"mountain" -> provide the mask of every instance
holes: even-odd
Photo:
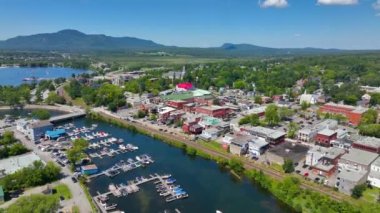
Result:
[[[112,37],[104,35],[88,35],[76,30],[64,30],[54,33],[46,33],[27,36],[19,36],[0,42],[0,49],[17,50],[40,50],[73,51],[86,51],[109,50],[139,49],[137,50],[160,48],[162,45],[157,44],[152,41],[129,37]]]
[[[18,36],[4,41],[0,41],[0,50],[35,51],[51,51],[74,52],[90,53],[91,52],[116,52],[131,53],[135,54],[160,52],[164,52],[172,54],[179,54],[195,56],[212,57],[239,57],[262,56],[294,55],[301,54],[322,54],[347,52],[343,50],[333,49],[303,48],[274,48],[264,47],[248,44],[238,44],[226,43],[219,47],[201,48],[188,48],[162,45],[149,40],[130,37],[114,37],[97,34],[86,34],[76,30],[61,30],[55,33],[47,33],[24,36]]]

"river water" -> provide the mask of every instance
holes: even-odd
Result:
[[[32,77],[46,79],[53,79],[63,77],[67,78],[72,76],[72,74],[78,75],[87,71],[84,70],[74,69],[70,68],[54,67],[42,67],[34,68],[4,67],[0,67],[0,85],[11,85],[16,86],[26,82],[23,81],[24,78],[30,78]]]
[[[126,160],[140,154],[149,154],[155,162],[150,166],[133,170],[126,173],[122,173],[113,178],[102,176],[92,180],[89,184],[91,194],[96,196],[97,192],[101,193],[106,192],[110,183],[121,184],[140,176],[147,176],[154,173],[163,174],[171,174],[190,196],[187,199],[174,201],[170,203],[166,203],[164,199],[157,194],[153,183],[146,183],[142,185],[139,192],[123,197],[117,198],[110,196],[110,203],[118,203],[117,209],[127,212],[174,212],[176,208],[182,212],[187,212],[204,213],[208,212],[213,213],[219,210],[225,213],[260,212],[290,212],[291,210],[279,202],[270,194],[246,180],[238,180],[228,172],[221,170],[215,162],[207,160],[197,157],[193,158],[188,156],[180,149],[172,147],[160,141],[138,133],[134,133],[124,129],[85,118],[74,121],[74,124],[79,127],[98,124],[97,131],[101,130],[112,134],[113,137],[124,139],[125,143],[131,143],[140,147],[137,152],[121,154],[111,158],[107,157],[102,159],[96,158],[92,160],[100,170],[104,170],[112,166],[121,159]]]

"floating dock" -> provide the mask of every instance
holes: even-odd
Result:
[[[117,175],[122,171],[123,172],[127,172],[140,167],[149,165],[153,163],[155,163],[154,162],[150,156],[146,154],[138,156],[136,156],[136,160],[131,159],[131,158],[126,161],[127,162],[121,161],[119,162],[110,168],[104,171],[103,172],[88,176],[88,179],[92,179],[100,176],[105,175],[109,177],[113,177]]]

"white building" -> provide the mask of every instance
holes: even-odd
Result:
[[[317,103],[317,97],[315,95],[311,94],[306,94],[306,92],[300,96],[300,102],[298,103],[302,104],[304,102],[308,104],[309,104],[313,105]]]
[[[372,164],[370,170],[370,172],[368,176],[368,180],[372,186],[374,186],[380,188],[380,158],[377,158]]]
[[[269,144],[265,139],[258,137],[256,137],[249,141],[248,146],[248,152],[254,156],[258,157],[262,155],[265,151],[269,145]]]
[[[298,133],[297,137],[298,141],[305,142],[311,142],[320,130],[326,129],[335,130],[337,127],[338,123],[336,120],[328,119],[327,119],[313,126],[309,126],[299,130]]]

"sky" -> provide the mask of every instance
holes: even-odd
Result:
[[[39,33],[54,32],[64,29],[75,29],[88,34],[104,34],[112,36],[129,36],[152,40],[160,44],[190,47],[204,47],[219,46],[225,43],[247,43],[261,46],[282,48],[287,47],[307,47],[353,49],[380,49],[380,0],[0,0],[0,41],[20,35],[27,35]]]

